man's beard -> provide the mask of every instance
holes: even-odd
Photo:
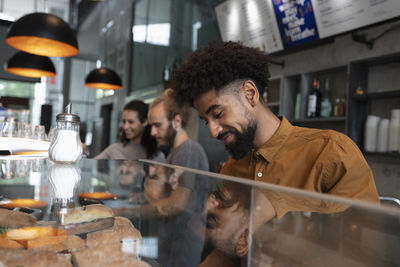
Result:
[[[227,150],[234,159],[237,160],[242,158],[250,151],[253,146],[257,124],[255,120],[250,120],[248,125],[246,129],[241,133],[235,129],[231,129],[225,132],[218,135],[218,139],[222,139],[227,134],[231,134],[235,136],[234,140],[225,146]]]
[[[238,256],[235,251],[235,249],[236,243],[234,239],[234,234],[236,233],[232,233],[228,238],[222,239],[215,238],[214,236],[210,236],[209,243],[214,247],[221,251],[224,254],[230,257],[238,257]]]
[[[165,137],[162,139],[164,139],[164,143],[159,145],[162,148],[172,148],[174,143],[174,142],[177,132],[172,126],[172,123],[170,123],[167,129]]]

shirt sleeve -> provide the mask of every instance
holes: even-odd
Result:
[[[346,136],[343,135],[338,141],[334,140],[329,143],[326,148],[321,154],[319,163],[322,167],[321,178],[321,192],[342,196],[355,199],[379,203],[379,197],[376,188],[372,171],[361,152],[352,140]]]
[[[102,151],[101,153],[94,157],[94,159],[110,159],[111,157],[111,152],[112,148],[110,147],[113,145],[111,145],[109,146]]]
[[[288,212],[308,212],[331,213],[336,213],[341,212],[347,209],[348,205],[317,198],[309,197],[269,190],[264,189],[263,192],[268,199],[275,210],[276,216],[279,219],[283,217]]]
[[[372,172],[361,152],[352,140],[345,135],[341,135],[339,138],[327,140],[326,145],[319,155],[312,168],[307,182],[312,184],[316,192],[325,193],[332,195],[366,201],[379,203],[379,197],[376,188]],[[270,201],[276,212],[278,218],[283,217],[288,211],[304,211],[326,213],[335,213],[345,211],[349,206],[335,201],[329,201],[319,198],[299,196],[292,194],[268,191],[264,191],[264,193]]]

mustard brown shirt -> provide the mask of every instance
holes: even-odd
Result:
[[[361,152],[353,141],[345,135],[332,130],[323,130],[292,126],[286,118],[282,116],[280,126],[272,137],[258,149],[253,149],[243,158],[239,160],[229,159],[222,169],[221,173],[233,176],[285,186],[308,190],[316,192],[325,193],[374,202],[379,202],[379,199],[372,172]],[[272,196],[269,198],[277,213],[278,218],[282,217],[287,211],[297,210],[296,206],[291,209],[282,199]],[[321,209],[325,212],[337,212],[343,210],[343,207],[323,204]]]

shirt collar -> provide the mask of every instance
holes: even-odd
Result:
[[[272,137],[257,150],[255,152],[256,155],[260,155],[266,160],[269,162],[272,162],[275,156],[280,149],[284,144],[289,137],[292,131],[293,127],[290,123],[284,116],[280,117],[281,123],[277,130]]]

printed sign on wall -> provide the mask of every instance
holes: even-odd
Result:
[[[284,48],[288,48],[297,45],[309,42],[310,41],[319,39],[318,32],[311,0],[272,0],[275,13]]]

